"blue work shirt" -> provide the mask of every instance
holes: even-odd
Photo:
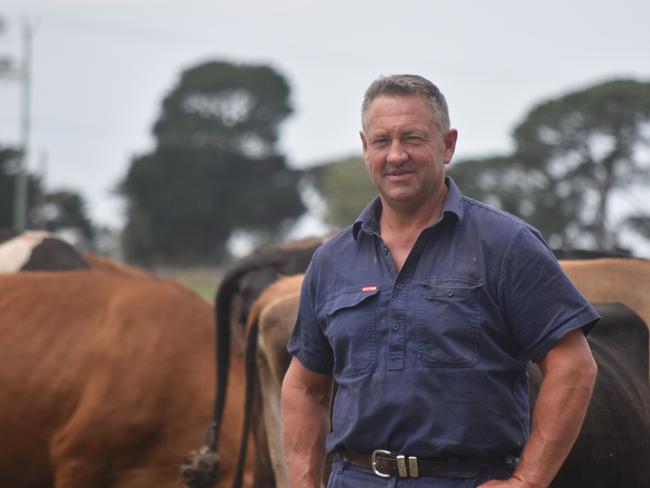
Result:
[[[540,360],[559,338],[579,327],[590,328],[600,317],[566,276],[538,231],[518,218],[463,196],[452,180],[447,178],[448,193],[440,219],[421,233],[399,273],[380,235],[379,222],[382,207],[379,197],[372,201],[354,224],[326,242],[315,253],[304,280],[296,325],[287,348],[309,370],[333,375],[337,388],[332,415],[332,430],[327,437],[326,448],[330,452],[343,448],[358,452],[371,452],[377,448],[422,458],[518,455],[529,435],[529,418],[527,362]]]

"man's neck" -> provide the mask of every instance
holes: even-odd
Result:
[[[380,226],[382,237],[385,232],[400,235],[411,235],[415,234],[416,238],[425,228],[435,223],[440,219],[448,191],[446,185],[443,184],[442,190],[436,193],[436,198],[425,201],[416,205],[402,205],[386,202],[382,197],[382,211],[380,219]]]
[[[420,205],[415,208],[407,208],[388,204],[382,200],[382,211],[380,219],[380,234],[386,246],[390,249],[398,271],[401,269],[422,231],[440,219],[447,194],[447,189],[445,185],[443,191],[438,193],[438,198],[426,204]]]

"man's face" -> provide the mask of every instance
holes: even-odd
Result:
[[[367,111],[365,129],[361,133],[364,155],[371,177],[385,203],[392,206],[416,208],[425,204],[429,201],[435,201],[444,190],[444,166],[451,161],[454,151],[458,132],[453,129],[444,134],[440,133],[429,104],[423,96],[381,95],[372,102]]]

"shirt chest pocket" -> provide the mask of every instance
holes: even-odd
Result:
[[[362,291],[358,288],[348,291],[343,291],[328,300],[325,308],[327,316],[325,333],[331,345],[334,355],[334,375],[349,376],[359,375],[367,372],[375,365],[376,358],[375,328],[378,287],[373,287],[372,291]]]
[[[423,365],[430,367],[470,367],[476,364],[478,357],[478,345],[480,329],[480,286],[461,282],[430,281],[421,283],[421,293],[418,299],[418,306],[416,316],[416,326],[418,342],[418,358]]]

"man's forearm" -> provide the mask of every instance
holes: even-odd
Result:
[[[551,483],[570,451],[577,437],[583,422],[595,382],[596,367],[591,354],[583,356],[582,360],[577,362],[567,362],[551,365],[546,368],[544,379],[541,386],[533,417],[531,434],[522,454],[521,460],[513,475],[522,481],[524,487],[545,488]]]
[[[315,389],[306,385],[293,375],[290,370],[284,380],[282,396],[282,427],[283,448],[290,488],[315,488],[320,486],[322,478],[325,455],[325,450],[324,446],[329,424],[329,384],[326,389],[321,385]]]
[[[520,461],[512,477],[506,480],[492,480],[480,485],[479,488],[547,488],[556,475],[574,444],[583,422],[595,382],[596,374],[596,366],[585,338],[579,329],[569,333],[556,344],[539,363],[544,376],[534,411],[532,431],[522,453]]]

